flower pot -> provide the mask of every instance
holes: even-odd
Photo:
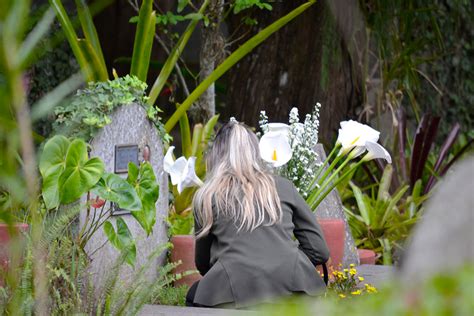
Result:
[[[344,253],[345,231],[345,224],[344,220],[340,219],[327,219],[317,218],[318,222],[320,225],[323,232],[324,237],[328,246],[330,254],[330,264],[333,268],[337,268],[342,262],[343,257]]]
[[[9,266],[10,258],[10,247],[13,246],[18,247],[21,246],[17,242],[14,246],[12,243],[11,229],[18,234],[18,241],[21,243],[23,240],[21,233],[27,231],[29,227],[28,224],[20,223],[11,225],[10,230],[9,229],[9,225],[0,223],[0,271],[7,271]],[[4,279],[0,278],[0,286],[3,286]]]
[[[195,237],[192,235],[176,235],[171,238],[171,243],[174,245],[171,251],[170,258],[171,262],[176,262],[181,261],[181,264],[176,267],[173,271],[173,273],[184,273],[182,272],[197,270],[195,264]],[[182,277],[181,279],[175,281],[174,284],[176,286],[184,285],[191,286],[195,282],[202,278],[200,274],[197,271],[196,273]]]
[[[374,251],[367,249],[357,249],[358,254],[360,259],[360,264],[366,264],[375,265],[376,263],[376,254]]]

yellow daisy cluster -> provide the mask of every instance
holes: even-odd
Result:
[[[365,284],[365,288],[368,294],[369,293],[377,293],[377,289],[373,286],[372,286],[369,284]]]
[[[332,273],[335,278],[340,280],[344,280],[348,278],[347,277],[345,273],[338,271],[333,271]],[[346,268],[345,270],[347,270]]]

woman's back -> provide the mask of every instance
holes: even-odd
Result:
[[[237,308],[270,301],[276,297],[287,296],[298,291],[312,295],[319,294],[325,285],[314,268],[314,264],[320,264],[327,261],[328,251],[318,225],[314,216],[296,191],[292,183],[285,179],[275,176],[276,189],[280,198],[282,213],[281,221],[270,226],[260,226],[251,231],[239,230],[233,219],[221,214],[225,212],[215,212],[214,222],[210,232],[207,236],[197,240],[196,247],[196,265],[204,277],[199,284],[194,301],[199,304],[209,306],[230,303]],[[293,240],[293,232],[298,240]]]
[[[194,197],[193,208],[196,221],[196,266],[204,278],[191,290],[195,295],[190,299],[194,305],[214,306],[228,304],[238,308],[264,302],[274,298],[298,292],[313,294],[320,292],[324,284],[313,266],[325,262],[328,257],[328,251],[316,220],[306,203],[299,195],[291,182],[282,178],[271,176],[260,156],[257,136],[245,126],[234,121],[223,126],[218,132],[206,158],[207,173],[206,180]]]

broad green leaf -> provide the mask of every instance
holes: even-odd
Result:
[[[104,224],[104,232],[108,239],[111,244],[116,248],[120,250],[120,247],[116,232],[111,222],[110,221],[106,221]]]
[[[132,214],[146,232],[148,236],[152,232],[156,219],[156,202],[159,196],[159,189],[153,169],[149,162],[145,162],[138,168],[134,163],[129,163],[128,168],[128,176],[127,181],[136,191],[141,201],[142,207],[141,211],[131,211]]]
[[[146,83],[152,47],[154,41],[156,22],[155,24],[156,14],[153,10],[153,0],[144,0],[140,8],[135,36],[130,74],[136,76]]]
[[[65,167],[59,178],[59,194],[60,202],[65,204],[73,202],[89,190],[98,182],[104,171],[104,163],[98,158],[88,159],[87,146],[83,140],[79,139],[75,139],[69,146],[66,157]]]
[[[92,190],[93,193],[106,200],[117,203],[119,207],[126,210],[135,211],[141,210],[142,204],[135,190],[127,181],[116,174],[109,173],[105,173],[102,177],[97,183]]]
[[[47,141],[42,152],[39,166],[40,172],[43,178],[42,191],[43,199],[47,209],[57,208],[60,202],[59,195],[59,189],[58,184],[59,178],[65,168],[66,155],[70,144],[69,140],[65,136],[57,135]]]
[[[117,234],[119,242],[122,248],[121,251],[126,253],[125,259],[127,263],[128,263],[132,266],[134,265],[136,258],[136,249],[135,242],[131,233],[122,217],[118,217],[116,222],[117,228]]]
[[[182,104],[172,115],[165,125],[165,129],[168,133],[175,126],[179,119],[200,96],[206,91],[208,87],[218,79],[234,65],[270,36],[303,12],[315,3],[315,0],[311,0],[301,5],[273,23],[261,31],[243,44],[228,57],[205,79],[195,89],[185,100]],[[165,83],[170,73],[164,78],[164,82],[162,82],[155,88],[156,82],[150,93],[149,104],[154,104],[158,95]],[[168,72],[172,72],[170,68]],[[174,61],[171,66],[174,66]],[[158,91],[153,91],[155,89]]]
[[[111,244],[124,255],[125,261],[132,266],[134,266],[136,259],[136,247],[135,242],[131,233],[122,217],[118,217],[116,221],[117,229],[117,232],[110,221],[104,222],[104,232]]]

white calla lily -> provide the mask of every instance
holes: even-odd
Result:
[[[392,163],[391,157],[387,150],[382,146],[380,144],[368,141],[367,143],[366,141],[366,146],[368,153],[364,156],[363,161],[368,161],[374,159],[378,159],[380,158],[385,159],[388,163]]]
[[[259,143],[259,148],[262,159],[271,164],[275,167],[279,167],[287,163],[292,157],[292,150],[290,145],[288,141],[288,137],[282,132],[276,132],[272,131],[274,132],[269,132],[262,136]]]
[[[196,157],[190,157],[187,161],[183,170],[181,174],[180,180],[177,185],[178,192],[181,193],[185,188],[192,187],[196,185],[198,186],[202,186],[203,182],[198,178],[195,172],[195,165]],[[185,157],[180,157],[183,158]]]
[[[380,133],[374,129],[367,125],[351,120],[341,122],[338,136],[337,143],[341,144],[342,148],[340,153],[344,154],[355,148],[351,155],[352,159],[356,157],[363,153],[366,149],[366,143],[369,142],[375,143],[378,141]]]
[[[163,168],[170,176],[172,185],[177,185],[178,192],[181,193],[185,188],[194,186],[195,185],[201,186],[203,183],[197,176],[195,172],[195,163],[196,157],[191,157],[188,159],[182,156],[175,161],[173,158],[173,154],[174,146],[170,146],[164,158],[163,163]]]
[[[271,132],[280,132],[286,135],[288,135],[288,134],[290,130],[290,126],[284,123],[280,123],[276,122],[278,123],[268,123],[268,131]]]
[[[163,164],[163,168],[165,172],[170,173],[171,171],[171,169],[175,162],[173,158],[173,152],[175,148],[175,146],[170,146],[167,151],[164,157]]]

